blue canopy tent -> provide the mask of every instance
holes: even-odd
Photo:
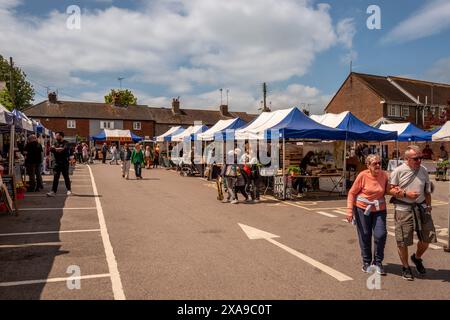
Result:
[[[96,135],[91,137],[91,138],[94,142],[101,141],[109,141],[130,142],[135,142],[135,143],[143,140],[143,138],[134,134],[134,133],[129,130],[119,130],[117,129],[113,130],[107,129],[103,129]]]
[[[311,116],[312,119],[324,125],[334,128],[343,130],[347,132],[347,136],[346,140],[375,141],[382,141],[397,140],[397,132],[393,132],[392,130],[385,130],[372,127],[360,120],[350,112],[348,111],[338,114],[327,114],[319,116],[315,115]]]
[[[346,140],[346,132],[343,130],[332,128],[321,124],[311,119],[297,108],[295,107],[277,124],[273,126],[270,126],[270,120],[263,132],[264,138],[269,139],[273,138],[271,135],[273,131],[278,131],[280,136],[275,138],[290,139],[308,139],[331,140]]]
[[[212,141],[216,139],[219,140],[224,136],[227,130],[235,130],[243,127],[248,124],[239,117],[238,118],[226,120],[220,120],[213,126],[209,129],[204,132],[197,135],[196,139],[204,141]]]
[[[33,123],[25,114],[20,111],[16,109],[15,108],[12,112],[14,115],[14,124],[15,124],[17,128],[30,132],[35,132],[35,127],[34,129]]]
[[[185,129],[180,126],[173,126],[175,127],[171,127],[168,131],[163,134],[154,138],[158,142],[169,142],[171,141],[171,137],[175,135],[181,134]]]
[[[408,142],[409,141],[432,141],[432,135],[437,132],[440,128],[433,131],[426,131],[421,129],[417,127],[411,123],[396,123],[394,124],[385,124],[380,126],[380,129],[394,131],[398,134],[398,139],[391,139],[393,140],[404,141]]]

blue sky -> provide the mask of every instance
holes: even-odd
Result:
[[[35,102],[43,100],[48,87],[58,90],[61,99],[101,102],[108,89],[119,87],[118,76],[126,77],[122,84],[136,93],[139,103],[168,108],[172,97],[181,96],[182,108],[216,108],[220,103],[219,88],[230,89],[229,102],[231,110],[256,112],[261,100],[261,83],[268,82],[270,100],[273,108],[283,108],[306,103],[314,113],[320,113],[348,74],[350,55],[353,61],[353,70],[357,72],[401,76],[450,83],[450,0],[398,0],[394,1],[344,0],[315,1],[311,0],[138,0],[127,1],[111,0],[80,1],[60,0],[0,0],[0,55],[11,56],[26,71],[37,92]],[[369,5],[378,5],[381,10],[381,30],[369,30],[365,24],[369,16],[366,12]],[[69,30],[66,26],[67,17],[66,8],[71,5],[78,5],[81,9],[80,30]]]

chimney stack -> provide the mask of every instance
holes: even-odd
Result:
[[[179,97],[175,98],[173,98],[172,105],[172,111],[174,115],[178,115],[181,114],[180,108],[180,104]]]
[[[219,108],[220,108],[220,112],[222,116],[230,116],[228,109],[228,105],[221,104]]]
[[[54,104],[56,104],[58,102],[58,98],[57,93],[53,91],[54,92],[49,92],[48,95],[48,99],[49,103]]]

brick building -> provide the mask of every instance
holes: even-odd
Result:
[[[450,117],[449,107],[450,105],[450,85],[397,77],[387,76],[381,76],[357,73],[352,72],[344,82],[328,105],[324,110],[328,113],[339,113],[345,111],[350,111],[356,116],[363,121],[370,124],[382,117],[395,122],[411,122],[420,127],[427,129],[433,126],[441,125],[447,121]]]
[[[357,117],[369,125],[382,117],[393,122],[410,122],[424,129],[428,129],[435,126],[440,126],[450,119],[450,85],[404,78],[388,76],[381,76],[357,73],[351,72],[325,109],[326,113],[339,113],[345,111],[350,111]],[[439,154],[440,143],[430,143],[435,155]],[[401,154],[410,143],[404,142],[399,144]],[[387,143],[391,153],[395,148],[394,143]],[[450,147],[449,143],[444,143],[448,151]],[[419,143],[420,147],[424,147],[424,143]]]
[[[24,113],[28,116],[39,121],[47,128],[53,131],[64,131],[67,140],[74,142],[77,136],[83,140],[98,134],[101,129],[128,129],[137,135],[150,139],[167,131],[169,127],[179,125],[186,127],[193,125],[195,121],[200,121],[207,126],[211,126],[222,119],[228,119],[239,117],[248,122],[254,119],[257,115],[251,115],[244,112],[228,112],[228,106],[221,106],[216,110],[181,109],[179,99],[173,99],[172,108],[154,108],[143,105],[125,106],[103,103],[59,101],[55,93],[49,93],[49,99],[26,109]]]

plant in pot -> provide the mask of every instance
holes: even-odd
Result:
[[[299,166],[291,165],[288,168],[288,174],[290,174],[292,176],[296,176],[300,174],[300,168]]]

